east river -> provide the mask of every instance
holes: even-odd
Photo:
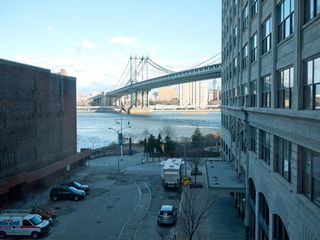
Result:
[[[219,130],[221,125],[220,120],[221,115],[220,112],[156,112],[146,115],[131,115],[116,113],[99,113],[77,112],[77,133],[78,149],[87,147],[92,148],[96,148],[108,145],[113,142],[117,142],[117,131],[120,131],[122,121],[123,137],[127,138],[131,137],[134,142],[138,142],[144,138],[146,134],[152,134],[156,136],[167,126],[170,126],[173,131],[173,135],[176,140],[182,137],[190,137],[197,126],[204,135]]]

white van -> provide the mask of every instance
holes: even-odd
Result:
[[[20,212],[22,213],[6,213],[4,212],[0,214],[0,239],[6,238],[6,236],[30,236],[34,239],[39,238],[39,236],[45,233],[50,231],[50,226],[48,221],[42,220],[40,215],[36,214],[31,214]]]

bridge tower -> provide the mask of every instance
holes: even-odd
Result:
[[[130,78],[127,85],[131,86],[131,85],[143,80],[148,79],[148,57],[143,57],[145,56],[140,57],[134,56],[130,56]],[[138,93],[137,91],[133,92],[133,90],[130,95],[130,108],[134,107],[133,106],[137,107],[138,105]],[[144,105],[144,101],[147,100],[147,106],[148,104],[148,93],[147,91],[147,96],[145,99],[145,91],[142,91],[142,108]]]

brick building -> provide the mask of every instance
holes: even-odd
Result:
[[[311,240],[320,239],[320,95],[320,0],[222,0],[222,55],[223,61],[222,84],[222,126],[223,158],[233,164],[237,173],[246,185],[246,194],[236,193],[237,205],[248,231],[248,239],[306,239]]]
[[[51,73],[50,70],[0,59],[0,163],[0,205],[4,205],[10,201],[22,199],[27,191],[34,190],[43,185],[63,172],[66,165],[75,163],[80,159],[83,154],[77,155],[76,140],[76,78]]]

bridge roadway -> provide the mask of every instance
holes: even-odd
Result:
[[[219,64],[215,64],[183,71],[178,72],[158,77],[143,81],[111,91],[106,93],[106,97],[118,97],[129,94],[134,92],[143,91],[149,91],[155,88],[173,85],[182,83],[212,79],[221,77],[221,69],[222,65],[220,62]]]

